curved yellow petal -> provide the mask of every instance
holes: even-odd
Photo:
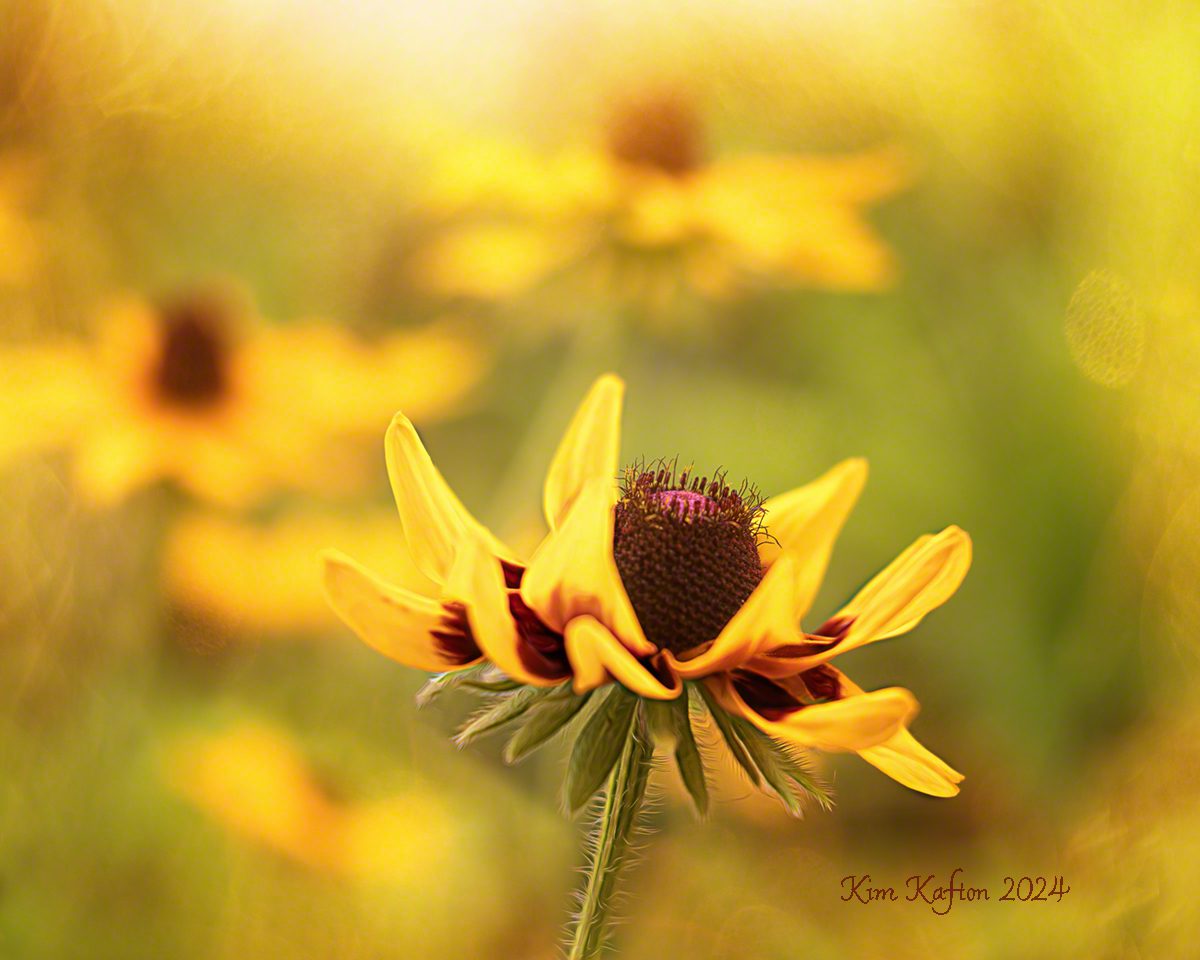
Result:
[[[460,545],[468,539],[482,537],[495,556],[511,560],[514,554],[470,515],[431,460],[412,423],[403,414],[395,414],[385,438],[385,452],[388,474],[410,552],[417,567],[427,576],[439,583],[446,582]]]
[[[859,755],[887,775],[906,787],[932,796],[949,797],[957,795],[964,776],[952,768],[916,740],[907,729],[902,729],[887,740],[875,746],[859,751]]]
[[[955,770],[917,741],[905,727],[898,731],[890,738],[875,746],[859,751],[859,756],[896,781],[909,788],[932,796],[951,797],[959,794],[958,784],[964,780],[964,775]],[[838,670],[837,674],[840,687],[853,695],[861,694],[863,690]]]
[[[828,752],[861,751],[886,741],[905,726],[918,712],[919,704],[907,689],[893,687],[802,707],[775,719],[770,719],[757,711],[744,700],[728,674],[720,674],[706,680],[720,705],[729,713],[745,718],[769,736],[799,747],[820,749]]]
[[[410,667],[437,672],[461,668],[480,661],[482,656],[469,637],[456,630],[447,610],[442,603],[386,583],[348,557],[335,551],[327,551],[323,555],[325,593],[335,612],[363,641],[381,653]]]
[[[925,615],[948,600],[960,586],[970,567],[972,556],[972,545],[969,535],[958,526],[949,526],[938,534],[922,536],[867,584],[838,614],[837,618],[855,618],[838,648],[839,652],[876,640],[895,636],[913,629]]]
[[[636,656],[650,656],[658,649],[646,638],[630,602],[613,559],[614,509],[617,494],[615,480],[598,478],[586,484],[560,528],[548,536],[531,559],[521,584],[520,593],[525,603],[552,629],[563,632],[571,619],[586,615],[593,616],[606,627]]]
[[[557,529],[585,485],[595,479],[612,480],[616,478],[619,459],[621,409],[624,391],[624,382],[615,375],[606,374],[596,381],[575,414],[554,456],[546,478],[544,490],[544,514],[551,530]]]
[[[798,644],[773,645],[769,650],[765,648],[747,665],[750,669],[775,678],[794,675],[856,648],[904,633],[916,627],[924,616],[951,597],[963,580],[970,566],[972,549],[969,535],[952,525],[936,535],[923,535],[866,585],[829,623],[845,623],[836,637],[813,636]]]
[[[566,649],[573,673],[573,686],[576,693],[582,694],[614,679],[631,691],[643,697],[662,700],[676,699],[682,691],[682,681],[664,662],[664,671],[669,681],[669,686],[656,676],[632,655],[629,651],[602,623],[589,615],[573,618],[567,625],[565,636]]]
[[[759,553],[764,566],[770,566],[785,550],[797,557],[794,616],[797,620],[809,610],[825,574],[834,543],[865,484],[868,468],[866,460],[858,457],[841,462],[812,483],[767,500],[764,504],[766,529],[773,539],[760,544]]]
[[[557,673],[539,668],[544,666],[524,648],[524,641],[511,613],[502,568],[483,540],[477,537],[469,537],[461,546],[444,588],[444,594],[464,604],[472,634],[488,660],[513,679],[529,685],[551,686],[561,682],[566,676],[565,669]]]
[[[666,660],[681,677],[691,680],[738,667],[752,658],[763,645],[782,646],[791,643],[803,642],[804,638],[797,628],[794,613],[794,592],[796,580],[796,560],[786,552],[769,568],[757,587],[707,650],[692,659],[679,660],[669,651],[665,651]]]

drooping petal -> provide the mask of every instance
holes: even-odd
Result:
[[[574,691],[581,694],[614,680],[640,696],[663,700],[675,699],[682,691],[682,682],[663,659],[657,660],[654,672],[633,656],[625,646],[601,623],[593,617],[584,615],[573,619],[567,624],[565,636],[566,650],[572,667]]]
[[[566,678],[567,670],[549,661],[535,649],[530,648],[513,617],[501,566],[480,537],[469,537],[463,541],[444,588],[445,595],[463,604],[472,633],[487,659],[515,681],[538,686],[552,686]]]
[[[411,422],[401,414],[396,414],[384,438],[388,474],[410,552],[418,568],[427,576],[439,583],[445,583],[459,547],[466,539],[481,537],[495,556],[508,560],[514,560],[513,553],[473,518],[459,500],[432,461]]]
[[[949,797],[959,794],[958,784],[965,778],[917,741],[906,729],[902,729],[886,741],[875,746],[859,751],[859,755],[891,778],[909,788],[932,796]]]
[[[679,660],[668,650],[665,655],[672,667],[681,677],[691,680],[736,668],[752,658],[763,645],[779,646],[803,641],[804,637],[797,628],[794,613],[794,593],[796,581],[796,562],[794,556],[784,553],[768,570],[749,598],[727,624],[708,649],[692,659]]]
[[[544,513],[551,531],[557,529],[587,482],[598,479],[614,480],[618,469],[620,434],[620,422],[624,383],[617,377],[608,373],[597,380],[576,412],[554,456],[546,478],[544,490]]]
[[[563,632],[572,618],[591,615],[605,626],[636,656],[649,656],[658,650],[645,636],[631,605],[613,558],[614,508],[617,495],[615,482],[610,479],[598,478],[589,482],[577,498],[561,527],[549,535],[531,559],[520,587],[521,599],[552,629]]]
[[[408,666],[429,671],[443,671],[461,668],[480,661],[483,655],[470,634],[443,603],[384,582],[348,557],[335,551],[323,553],[325,592],[332,607],[345,623],[366,643],[381,653]]]
[[[752,705],[742,694],[751,695],[749,687],[743,686],[741,692],[731,674],[718,674],[706,681],[717,700],[727,712],[747,719],[767,735],[798,747],[818,749],[829,752],[860,751],[884,742],[905,726],[917,713],[919,706],[910,691],[896,687],[841,697],[827,702],[806,705],[796,702],[758,701]]]
[[[949,797],[957,795],[959,790],[958,784],[964,780],[964,775],[955,770],[917,741],[905,726],[884,742],[858,752],[861,757],[904,786],[932,796]],[[840,688],[852,696],[863,693],[861,688],[839,671],[836,671]],[[830,666],[821,670],[834,670]]]
[[[785,550],[797,558],[794,618],[799,619],[807,612],[825,575],[834,543],[861,492],[867,478],[867,461],[853,457],[840,463],[812,483],[767,500],[764,505],[766,527],[772,538],[760,545],[759,551],[764,567],[773,564]]]

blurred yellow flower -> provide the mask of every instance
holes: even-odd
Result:
[[[336,874],[370,879],[417,878],[454,854],[456,832],[450,812],[434,793],[415,784],[398,795],[377,802],[356,804],[335,800],[296,745],[281,729],[249,722],[216,735],[187,737],[171,745],[167,755],[167,779],[178,792],[238,837],[268,849],[306,867]]]
[[[32,193],[39,178],[36,161],[28,155],[20,152],[10,152],[0,157],[0,287],[21,285],[30,281],[41,265],[44,255],[44,249],[37,224],[30,216],[29,207]]]
[[[391,511],[352,517],[310,512],[258,524],[213,513],[195,511],[173,522],[165,547],[164,574],[167,595],[179,607],[209,624],[262,638],[317,633],[333,626],[338,621],[321,595],[321,568],[316,556],[330,543],[340,543],[393,582],[422,593],[437,587],[416,568],[406,551],[395,549],[395,513]]]
[[[849,459],[808,485],[762,502],[748,486],[733,489],[720,477],[700,478],[669,465],[636,465],[617,483],[623,383],[611,374],[598,380],[575,415],[549,467],[542,500],[550,533],[526,563],[473,518],[437,471],[409,419],[397,413],[384,441],[388,468],[412,562],[441,587],[437,594],[421,594],[387,582],[338,551],[326,555],[325,589],[337,613],[370,646],[410,667],[448,673],[488,661],[514,681],[537,688],[571,689],[577,697],[614,682],[650,700],[674,700],[685,694],[684,683],[698,683],[719,726],[736,717],[780,744],[829,751],[853,751],[894,779],[928,795],[953,796],[962,777],[907,732],[919,706],[910,691],[896,686],[866,693],[829,662],[840,654],[910,631],[957,590],[971,564],[971,540],[958,526],[920,537],[819,628],[807,633],[797,625],[816,598],[837,537],[866,480],[866,461]]]
[[[337,326],[314,322],[274,328],[254,327],[229,299],[211,291],[184,293],[158,307],[138,298],[113,302],[102,312],[92,344],[68,341],[5,347],[0,352],[6,370],[15,371],[0,388],[0,455],[64,445],[71,447],[76,484],[87,500],[108,505],[157,480],[171,479],[200,499],[240,506],[279,486],[336,492],[357,482],[367,468],[346,449],[330,457],[335,444],[373,432],[399,403],[410,402],[435,417],[454,408],[482,374],[483,358],[472,342],[441,327],[390,335],[378,343],[363,342]]]
[[[173,787],[236,834],[267,847],[307,866],[337,871],[346,869],[341,812],[323,789],[293,744],[279,732],[265,727],[247,725],[218,736],[189,739],[173,745],[168,758],[168,775]]]
[[[513,143],[477,142],[446,150],[425,200],[448,225],[411,263],[415,280],[438,294],[496,299],[524,294],[558,270],[594,255],[604,281],[624,264],[627,278],[642,264],[668,263],[678,278],[707,296],[728,296],[749,283],[767,281],[834,289],[873,290],[886,286],[896,273],[891,252],[862,217],[866,207],[897,192],[911,180],[910,164],[900,149],[890,147],[841,156],[774,155],[757,153],[712,156],[701,117],[690,99],[675,93],[661,92],[626,101],[610,116],[606,132],[593,144],[544,153]]]

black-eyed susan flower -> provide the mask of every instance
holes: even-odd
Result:
[[[4,412],[0,451],[10,456],[31,448],[70,447],[76,484],[86,499],[107,505],[157,480],[173,480],[197,498],[240,506],[278,487],[329,490],[343,488],[357,477],[352,456],[328,457],[331,446],[360,437],[404,395],[433,417],[452,409],[483,372],[482,353],[465,338],[439,328],[395,334],[372,346],[331,325],[315,322],[272,328],[258,325],[230,298],[209,290],[186,292],[156,305],[135,297],[110,304],[99,317],[95,337],[89,344],[71,340],[5,347],[0,353],[18,376],[0,386],[0,409]]]
[[[386,435],[386,461],[412,562],[440,589],[425,595],[388,583],[340,552],[325,555],[325,587],[334,609],[370,646],[407,665],[439,673],[425,695],[459,684],[496,694],[456,735],[460,745],[497,730],[516,727],[505,756],[515,762],[569,726],[577,725],[564,791],[568,809],[578,810],[605,787],[568,957],[575,960],[600,956],[607,934],[610,902],[639,817],[655,746],[665,742],[698,809],[707,809],[707,784],[692,719],[705,707],[733,756],[754,782],[770,788],[795,813],[804,795],[829,803],[823,787],[812,779],[795,750],[853,751],[904,785],[935,796],[954,796],[963,777],[919,743],[907,730],[918,706],[911,692],[897,686],[866,692],[830,663],[838,654],[910,630],[957,589],[970,564],[970,539],[957,526],[920,538],[828,620],[811,632],[801,629],[829,561],[832,546],[866,479],[865,461],[848,459],[808,485],[764,501],[750,488],[660,463],[636,464],[617,477],[622,381],[606,375],[595,384],[572,421],[550,465],[542,497],[549,534],[527,560],[517,555],[473,518],[437,470],[407,416],[396,415]]]
[[[831,289],[874,290],[887,286],[896,271],[891,251],[864,219],[865,209],[902,189],[911,176],[904,153],[892,147],[839,156],[717,152],[696,103],[678,91],[652,91],[620,102],[590,142],[547,153],[512,142],[458,144],[439,160],[425,199],[447,226],[412,263],[414,279],[437,293],[495,299],[517,296],[577,263],[596,265],[607,289],[618,270],[622,289],[658,296],[679,282],[707,296],[728,296],[753,283],[769,282]]]
[[[764,501],[750,488],[658,464],[634,465],[617,477],[622,382],[609,375],[598,380],[576,414],[550,466],[543,494],[549,534],[528,560],[517,556],[471,516],[437,471],[408,418],[397,414],[386,436],[386,460],[409,551],[417,567],[441,588],[437,596],[422,595],[387,583],[343,554],[326,556],[326,591],[335,610],[367,643],[405,665],[440,673],[491,664],[535,704],[539,692],[564,716],[591,693],[612,683],[646,701],[686,701],[685,686],[697,686],[737,756],[747,727],[790,747],[854,752],[912,789],[939,796],[955,795],[961,776],[925,748],[907,730],[919,707],[911,692],[896,686],[866,693],[830,662],[840,654],[909,631],[956,590],[970,566],[971,540],[957,526],[920,538],[823,624],[807,631],[802,627],[830,559],[833,544],[866,479],[865,461],[849,459],[806,486]]]

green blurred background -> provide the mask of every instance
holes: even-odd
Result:
[[[581,829],[558,812],[562,746],[512,769],[489,747],[457,752],[447,737],[469,706],[450,697],[419,713],[412,699],[423,678],[372,653],[322,610],[314,568],[319,547],[400,543],[379,442],[391,411],[419,388],[432,413],[416,420],[437,464],[476,515],[520,544],[537,543],[541,475],[572,409],[595,375],[612,368],[628,381],[623,458],[675,456],[781,493],[853,454],[870,458],[872,479],[838,546],[817,610],[825,615],[920,533],[957,522],[974,537],[975,565],[958,595],[911,636],[853,656],[859,684],[911,686],[924,706],[915,733],[967,777],[960,797],[938,801],[906,791],[851,756],[817,759],[838,793],[837,809],[794,822],[722,767],[710,821],[696,823],[672,779],[624,907],[623,957],[1185,957],[1200,932],[1196,681],[1200,314],[1200,11],[1181,3],[701,3],[445,4],[19,0],[0,7],[0,169],[0,257],[4,436],[0,532],[0,954],[7,957],[552,957],[566,912]],[[437,172],[471,141],[501,141],[544,152],[591,139],[613,101],[665,86],[684,90],[703,117],[708,152],[844,156],[886,145],[907,157],[909,184],[860,214],[898,264],[892,281],[858,291],[765,276],[735,293],[649,296],[569,271],[497,298],[432,291],[420,282],[420,251],[473,213],[427,203]],[[213,503],[158,477],[100,505],[80,494],[63,398],[76,385],[71,347],[95,342],[94,319],[117,296],[159,299],[208,285],[235,286],[259,329],[317,323],[350,331],[366,352],[389,335],[449,330],[463,359],[420,359],[378,404],[247,504]],[[923,904],[845,904],[840,878],[865,872],[886,883],[957,867],[993,897],[937,917]],[[1062,876],[1072,891],[1058,903],[998,903],[1005,875]],[[363,463],[362,476],[337,489],[305,483],[306,470],[328,463]],[[376,375],[349,364],[346,384]]]

